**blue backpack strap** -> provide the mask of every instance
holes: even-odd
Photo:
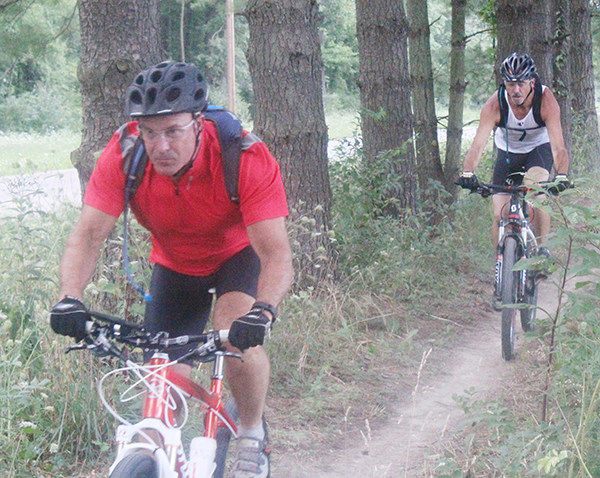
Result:
[[[205,118],[215,124],[217,131],[222,154],[222,161],[227,192],[232,202],[239,204],[238,185],[240,160],[242,149],[243,131],[241,121],[231,112],[221,107],[210,105],[204,114]]]

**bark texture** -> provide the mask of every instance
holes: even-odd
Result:
[[[467,0],[452,0],[452,23],[450,59],[451,63],[448,120],[447,132],[444,183],[447,190],[456,198],[459,189],[454,185],[454,180],[458,177],[461,163],[461,156],[463,125],[464,92],[466,88],[465,73],[465,62],[466,34],[465,24]]]
[[[335,269],[335,253],[329,236],[330,224],[331,194],[327,162],[327,147],[328,139],[322,97],[322,79],[323,69],[320,38],[318,30],[318,6],[316,0],[250,0],[245,11],[249,26],[248,62],[254,89],[254,130],[265,142],[280,163],[292,216],[292,222],[297,281],[304,285],[316,284]]]
[[[402,0],[356,0],[357,33],[359,52],[359,84],[362,110],[361,121],[364,154],[367,167],[373,170],[377,169],[376,164],[386,154],[385,165],[390,184],[389,190],[382,200],[386,201],[383,212],[393,216],[400,216],[406,210],[416,210],[416,169],[413,143],[411,101],[407,45],[408,26]]]
[[[444,173],[441,161],[437,133],[437,122],[430,43],[430,33],[427,0],[407,0],[406,4],[408,21],[410,26],[409,45],[410,69],[412,90],[416,159],[418,164],[419,184],[423,191],[429,189],[428,180],[432,179],[444,184]]]
[[[82,190],[85,190],[99,154],[120,124],[127,120],[124,111],[124,95],[127,87],[139,71],[161,60],[160,33],[158,10],[159,0],[79,0],[79,14],[81,29],[81,51],[78,77],[82,91],[83,134],[80,147],[71,154],[71,161],[78,171]]]
[[[592,53],[593,46],[592,41],[590,3],[586,0],[571,0],[571,21],[576,28],[572,28],[572,48],[570,57],[571,63],[572,87],[572,104],[574,115],[574,134],[573,138],[574,148],[578,153],[578,157],[572,158],[576,171],[583,173],[590,173],[598,168],[600,148],[600,137],[598,129],[598,118],[595,106],[595,94]]]

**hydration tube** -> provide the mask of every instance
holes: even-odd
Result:
[[[144,290],[134,279],[130,269],[130,264],[128,252],[128,212],[129,208],[127,203],[124,210],[124,216],[123,223],[124,221],[123,232],[123,261],[126,274],[127,277],[132,286],[140,293],[146,302],[152,302],[152,295]]]

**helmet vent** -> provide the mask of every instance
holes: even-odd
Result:
[[[169,89],[166,94],[166,98],[167,102],[171,102],[175,101],[179,98],[181,94],[181,90],[178,88],[174,87]]]
[[[174,73],[171,79],[173,82],[179,81],[185,78],[185,73],[181,71],[179,71]]]
[[[147,103],[151,105],[155,102],[157,94],[157,90],[154,88],[150,88],[146,93],[146,97]]]
[[[139,86],[143,85],[144,81],[144,76],[145,75],[141,74],[137,76],[134,82],[136,83],[134,84],[141,85]]]
[[[156,83],[160,81],[163,76],[163,75],[162,71],[154,71],[151,75],[151,76],[150,80],[154,83]]]
[[[130,96],[130,100],[133,104],[140,105],[142,104],[143,100],[141,95],[139,91],[133,91]]]
[[[205,90],[201,88],[197,90],[194,96],[194,100],[197,101],[203,99],[205,96]]]

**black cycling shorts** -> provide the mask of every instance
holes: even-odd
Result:
[[[157,264],[153,268],[150,290],[153,300],[146,305],[144,323],[147,330],[154,334],[160,331],[166,331],[172,336],[201,334],[206,326],[211,312],[213,294],[208,290],[215,289],[217,298],[228,292],[239,291],[256,298],[260,264],[260,260],[250,245],[225,262],[219,271],[209,276],[192,276],[181,274]],[[187,346],[169,352],[171,360],[177,359],[196,346]],[[144,360],[148,362],[153,352],[144,353]]]
[[[528,153],[509,153],[499,150],[494,170],[492,183],[496,185],[502,185],[506,184],[515,185],[521,185],[524,175],[514,173],[524,173],[534,166],[538,166],[544,168],[550,173],[553,165],[553,157],[551,147],[549,143],[544,143]]]

